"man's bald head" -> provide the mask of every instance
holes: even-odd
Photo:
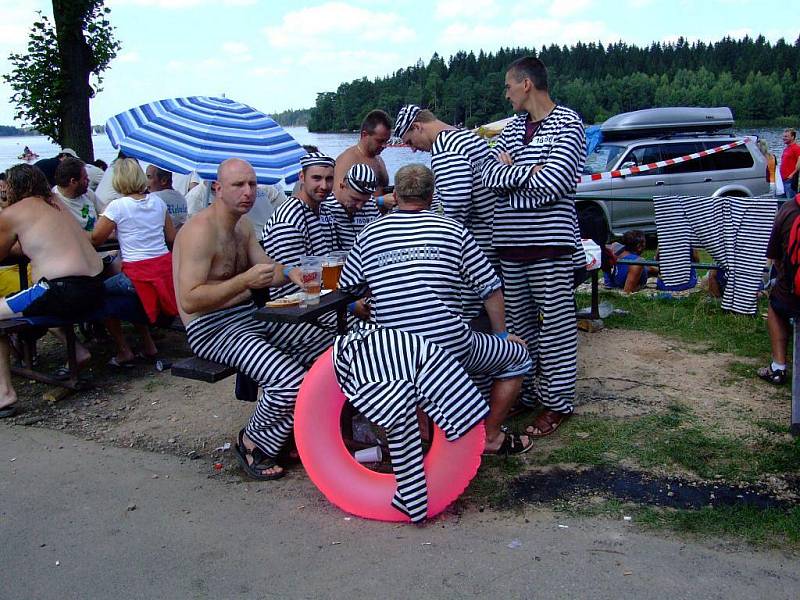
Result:
[[[250,163],[242,159],[236,158],[228,158],[219,165],[217,173],[217,181],[221,182],[226,178],[230,177],[235,173],[237,177],[244,173],[252,173],[255,177],[255,173]]]
[[[255,200],[257,188],[257,181],[255,171],[249,163],[241,159],[233,158],[226,160],[220,164],[217,174],[217,180],[214,185],[215,199],[239,214],[246,214],[252,207]]]

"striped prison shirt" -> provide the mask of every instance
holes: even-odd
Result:
[[[472,235],[495,269],[499,271],[499,260],[492,244],[492,230],[495,205],[498,200],[497,196],[483,185],[480,174],[480,167],[483,161],[490,157],[490,150],[485,140],[468,130],[444,130],[437,135],[431,150],[431,167],[435,180],[435,202],[441,205],[444,215],[462,223]],[[478,315],[482,307],[481,299],[467,288],[462,291],[463,317],[467,323]],[[433,205],[431,211],[437,212]]]
[[[254,319],[256,308],[252,302],[207,313],[195,319],[186,326],[188,345],[198,357],[232,366],[255,381],[261,390],[258,403],[246,427],[246,435],[268,455],[275,458],[292,431],[294,420],[294,406],[299,388],[307,370],[316,358],[332,344],[334,336],[310,324],[268,323]]]
[[[470,328],[461,319],[461,289],[466,284],[483,299],[501,287],[501,281],[471,235],[459,222],[426,211],[407,211],[397,210],[368,225],[359,236],[348,257],[340,279],[340,288],[359,294],[370,291],[374,302],[374,320],[382,326],[402,329],[422,336],[459,355],[463,355],[469,346]]]
[[[330,245],[323,231],[319,218],[302,200],[296,197],[290,197],[288,201],[279,206],[264,226],[261,244],[266,254],[274,260],[285,265],[297,265],[303,256],[323,256],[331,251]],[[276,299],[298,291],[298,287],[294,283],[289,283],[270,290],[270,298]]]
[[[526,115],[520,115],[505,127],[493,149],[495,158],[500,152],[508,152],[514,161],[513,167],[505,165],[496,160],[485,160],[482,169],[482,179],[486,187],[504,196],[497,204],[494,217],[493,242],[495,247],[510,246],[562,246],[576,248],[580,240],[574,200],[577,179],[583,168],[586,156],[584,128],[578,114],[564,106],[557,106],[541,123],[530,143],[524,144]],[[532,168],[538,164],[544,167],[532,174]]]
[[[721,305],[723,309],[744,314],[754,314],[757,307],[757,295],[762,279],[767,247],[776,211],[776,200],[771,198],[710,197],[688,196],[666,196],[653,198],[659,247],[659,267],[660,275],[665,284],[672,286],[685,284],[689,280],[691,268],[690,247],[695,246],[705,248],[716,262],[725,268],[727,279]]]
[[[455,441],[486,417],[489,407],[462,367],[451,355],[436,345],[406,332],[365,324],[345,335],[337,338],[334,347],[333,360],[336,377],[345,395],[354,407],[372,422],[386,429],[392,466],[397,482],[397,489],[391,504],[418,523],[427,517],[428,500],[417,412],[417,407],[428,415],[444,433],[448,441]]]
[[[332,193],[320,206],[320,221],[326,241],[333,251],[348,251],[352,248],[357,236],[365,226],[381,216],[380,212],[374,199],[370,197],[360,210],[351,217]]]

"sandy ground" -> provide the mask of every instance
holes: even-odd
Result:
[[[578,389],[576,415],[586,414],[625,418],[653,413],[673,404],[686,405],[706,423],[721,432],[742,436],[751,435],[760,419],[788,424],[790,408],[787,391],[776,389],[756,379],[739,379],[728,370],[732,362],[745,362],[743,358],[683,347],[677,342],[646,332],[622,330],[604,330],[593,333],[580,333]],[[87,374],[94,386],[91,390],[74,393],[54,404],[42,398],[49,387],[15,377],[14,382],[20,397],[20,413],[11,420],[17,423],[66,430],[87,439],[181,455],[193,452],[207,457],[226,442],[232,442],[254,408],[252,404],[236,400],[233,395],[234,377],[212,385],[175,377],[144,364],[125,370],[114,370],[104,364],[109,358],[107,341],[93,345],[94,366]],[[163,355],[176,359],[189,354],[181,333],[162,332],[158,341]],[[62,359],[60,346],[50,337],[41,340],[41,368],[54,368]]]

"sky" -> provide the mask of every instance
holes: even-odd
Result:
[[[130,107],[158,99],[198,95],[223,95],[268,113],[314,106],[317,93],[336,90],[340,83],[365,76],[372,79],[431,58],[434,52],[446,58],[459,50],[495,52],[499,47],[569,45],[578,41],[648,45],[654,41],[675,41],[681,36],[689,40],[716,41],[727,35],[737,38],[762,34],[773,43],[782,37],[792,44],[800,33],[797,19],[780,18],[778,6],[747,0],[560,0],[344,0],[340,1],[210,0],[106,0],[122,49],[106,73],[102,91],[91,103],[92,123],[97,124]],[[10,72],[9,53],[25,51],[28,32],[38,10],[52,16],[52,3],[44,0],[0,0],[0,73]],[[0,124],[15,124],[10,86],[0,81]]]

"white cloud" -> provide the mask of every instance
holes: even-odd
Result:
[[[602,21],[572,21],[568,22],[556,19],[541,18],[528,20],[518,19],[507,26],[491,25],[470,25],[463,23],[456,23],[443,30],[438,43],[446,51],[458,49],[494,49],[501,43],[505,46],[539,47],[552,44],[569,45],[581,41],[594,41],[611,42],[619,40],[621,35],[612,31]]]
[[[287,48],[300,46],[333,47],[338,39],[354,40],[369,42],[405,42],[414,38],[415,34],[397,14],[389,12],[376,12],[341,2],[328,2],[328,3],[287,13],[279,24],[265,27],[263,31],[272,47]]]
[[[257,0],[109,0],[105,3],[111,8],[128,6],[147,7],[176,10],[195,7],[203,5],[214,5],[221,4],[227,6],[238,7],[251,6],[256,4]]]
[[[249,46],[241,42],[233,41],[222,43],[222,51],[228,58],[230,60],[237,63],[245,63],[252,62],[253,58]]]
[[[592,3],[592,0],[568,0],[570,1],[553,2],[548,11],[549,14],[553,17],[560,18],[570,16],[577,14],[585,13]]]
[[[498,9],[494,0],[473,0],[466,2],[463,0],[439,0],[436,6],[435,15],[436,19],[447,20],[458,18],[479,17],[486,19],[495,15]]]

